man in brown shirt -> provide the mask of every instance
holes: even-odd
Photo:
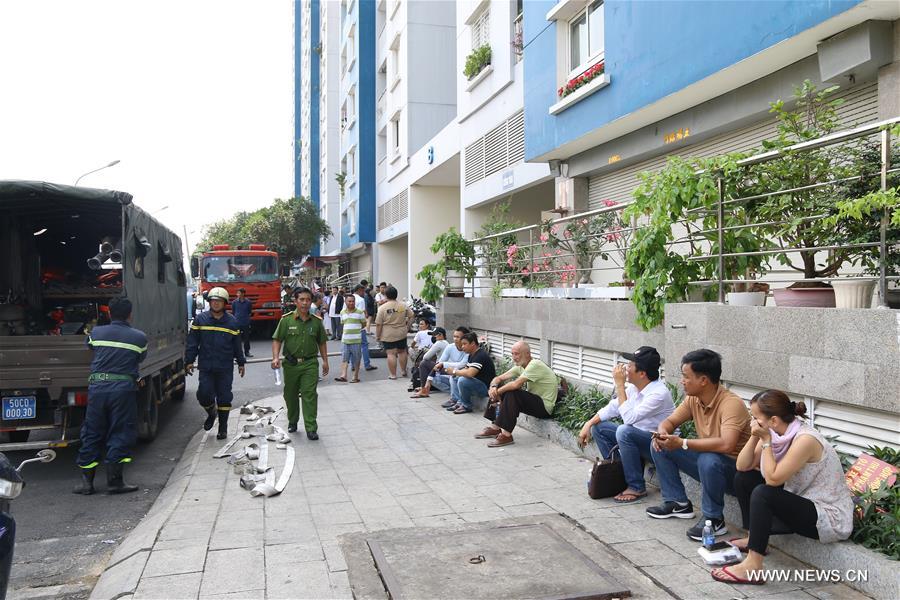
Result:
[[[407,377],[407,333],[415,314],[403,303],[397,301],[398,293],[395,287],[391,286],[385,290],[387,301],[378,307],[375,321],[376,327],[376,339],[381,342],[386,351],[389,373],[389,379],[396,379],[398,362],[403,378]]]
[[[711,520],[715,536],[727,533],[723,517],[725,492],[733,493],[736,456],[750,437],[750,416],[743,400],[720,384],[721,370],[721,356],[712,350],[701,349],[686,354],[682,360],[682,383],[686,397],[670,416],[659,424],[657,435],[651,444],[651,454],[658,474],[664,502],[660,506],[649,507],[646,511],[651,518],[676,518],[689,519],[695,516],[692,504],[687,497],[680,476],[682,471],[702,484],[701,519],[686,532],[689,538],[700,541],[706,520]],[[681,424],[690,420],[694,422],[698,439],[685,439],[674,433]]]

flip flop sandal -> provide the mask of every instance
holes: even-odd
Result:
[[[414,399],[423,398],[428,398],[431,396],[427,395],[424,395],[417,393],[410,395],[410,398]]]
[[[732,542],[743,538],[731,538],[726,542],[743,553],[748,553],[749,549],[745,546],[740,546]],[[765,557],[769,554],[767,549],[763,554]]]
[[[630,492],[626,493],[624,492],[618,495],[613,498],[614,502],[621,504],[625,504],[637,502],[647,496],[647,492],[645,491],[639,494]]]
[[[336,377],[333,379],[337,382],[347,382],[348,380],[344,377]]]
[[[761,579],[756,579],[752,580],[738,577],[725,567],[722,567],[718,569],[713,569],[710,573],[713,579],[719,582],[735,585],[762,585],[766,582]]]

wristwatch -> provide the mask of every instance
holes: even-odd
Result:
[[[688,451],[688,442],[687,438],[683,438],[682,443],[682,449],[686,451],[687,449]]]
[[[772,446],[770,442],[764,442],[761,447],[763,450]]]

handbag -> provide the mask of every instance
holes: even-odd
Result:
[[[615,496],[627,488],[622,463],[617,444],[609,451],[610,459],[599,459],[592,465],[588,487],[588,493],[591,499],[597,499]]]

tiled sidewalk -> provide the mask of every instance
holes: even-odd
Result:
[[[320,394],[319,442],[293,435],[297,463],[285,493],[271,498],[253,498],[241,487],[226,460],[211,458],[221,444],[210,435],[201,442],[192,475],[142,563],[134,598],[352,598],[347,566],[337,538],[346,533],[410,527],[428,528],[559,512],[575,520],[660,587],[654,597],[710,598],[853,598],[861,596],[845,586],[832,584],[804,589],[797,583],[772,583],[757,587],[734,587],[714,582],[696,552],[697,544],[684,536],[689,521],[648,519],[644,513],[647,503],[659,502],[658,491],[641,503],[620,507],[609,500],[591,501],[586,494],[587,461],[520,428],[515,431],[516,445],[494,450],[472,436],[486,424],[477,414],[455,416],[439,408],[443,395],[424,400],[409,400],[405,381],[383,381],[324,388]],[[776,550],[766,563],[771,568],[803,567]],[[270,462],[280,474],[285,453],[270,443]],[[93,596],[104,597],[112,587],[109,579],[101,580]],[[232,411],[232,432],[244,417]],[[259,403],[281,407],[280,396]]]

